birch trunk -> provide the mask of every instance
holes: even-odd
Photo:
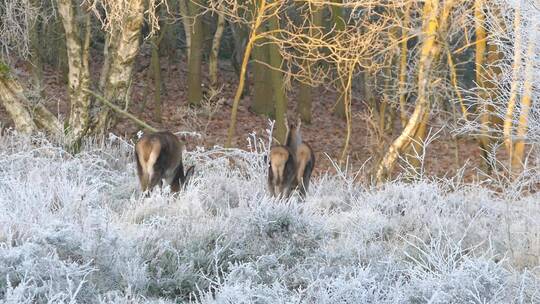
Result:
[[[212,47],[209,59],[209,71],[210,83],[212,88],[216,89],[218,81],[218,70],[219,52],[221,44],[221,41],[223,34],[225,26],[225,19],[223,13],[218,13],[217,24],[216,30],[213,38]]]
[[[28,134],[36,130],[37,128],[28,110],[21,100],[23,89],[16,81],[8,76],[4,76],[0,73],[0,100],[14,123],[16,131]]]
[[[0,102],[4,107],[13,121],[17,130],[23,133],[30,133],[38,129],[42,129],[54,135],[62,133],[62,126],[56,117],[41,104],[31,104],[24,94],[23,88],[16,79],[12,78],[9,74],[9,70],[0,62]],[[7,71],[3,71],[4,66]]]
[[[108,55],[110,56],[110,66],[106,78],[104,89],[105,98],[111,101],[115,104],[124,107],[129,98],[129,89],[133,68],[133,64],[139,50],[139,41],[141,33],[141,28],[143,20],[144,4],[144,0],[133,0],[128,2],[128,6],[126,9],[127,14],[124,18],[123,23],[123,28],[119,28],[113,29],[109,42],[110,46]],[[98,119],[94,132],[103,135],[109,127],[115,125],[116,119],[111,116],[111,111],[107,108],[102,107]]]
[[[424,5],[423,14],[424,18],[423,31],[423,41],[420,54],[418,77],[418,98],[415,108],[404,129],[399,137],[392,143],[379,166],[376,175],[376,179],[379,184],[383,182],[391,173],[399,156],[410,144],[412,138],[416,138],[423,121],[426,121],[430,106],[428,90],[429,84],[429,71],[433,60],[438,56],[440,49],[436,42],[439,21],[437,17],[439,9],[439,0],[426,0]]]
[[[68,139],[71,145],[76,145],[87,132],[89,126],[90,116],[89,118],[90,98],[89,94],[84,91],[90,87],[90,79],[88,61],[88,56],[90,37],[90,16],[85,14],[84,40],[82,39],[78,21],[79,17],[74,3],[70,0],[58,0],[58,11],[61,18],[65,34],[68,64],[68,89],[70,100],[69,134]]]

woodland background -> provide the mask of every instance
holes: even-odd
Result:
[[[2,123],[26,133],[41,130],[67,137],[68,145],[75,149],[85,136],[100,136],[111,132],[130,137],[144,127],[114,113],[94,96],[99,95],[157,128],[198,133],[187,141],[193,145],[246,147],[248,133],[264,134],[270,119],[276,119],[274,137],[281,142],[285,133],[284,117],[302,117],[305,137],[315,148],[321,169],[331,168],[330,159],[338,160],[342,167],[346,162],[357,168],[368,166],[369,178],[381,181],[393,172],[424,170],[431,175],[453,174],[465,166],[468,178],[478,177],[477,168],[488,174],[500,164],[507,171],[521,172],[536,139],[538,111],[535,78],[538,73],[538,4],[532,1],[240,1],[60,1],[6,1],[0,8],[2,37],[0,42],[2,53]]]
[[[0,0],[0,303],[531,303],[540,303],[540,91],[540,2],[533,0],[406,0],[399,1],[347,0],[274,1],[270,0]],[[166,188],[141,197],[133,157],[133,143],[139,130],[168,129],[185,137],[188,146],[184,162],[197,168],[192,182],[176,196]],[[304,138],[317,153],[316,173],[306,201],[273,199],[267,194],[265,156],[272,143],[284,141],[286,118],[301,117]]]

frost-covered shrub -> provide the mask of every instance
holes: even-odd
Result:
[[[454,185],[442,182],[419,181],[414,183],[394,182],[378,189],[355,184],[347,174],[327,174],[314,179],[306,202],[300,202],[296,196],[287,201],[272,199],[266,191],[266,168],[262,153],[218,148],[186,152],[186,164],[196,164],[196,172],[190,184],[181,193],[171,194],[169,188],[157,189],[148,197],[141,197],[136,176],[131,144],[115,137],[102,142],[86,142],[78,155],[69,154],[59,145],[41,137],[30,138],[9,134],[0,138],[0,303],[29,303],[68,302],[91,303],[173,303],[177,302],[222,303],[532,303],[540,303],[540,204],[540,194],[520,194],[511,189],[497,193],[479,185]]]

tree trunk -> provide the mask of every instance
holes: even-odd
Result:
[[[261,38],[261,42],[253,47],[253,74],[254,80],[252,104],[251,105],[251,110],[256,113],[266,115],[270,117],[274,117],[274,106],[272,98],[273,94],[272,88],[269,84],[271,81],[271,70],[265,65],[270,63],[269,56],[269,45],[265,44],[266,40]]]
[[[105,98],[118,105],[125,105],[129,98],[129,95],[134,61],[139,51],[139,40],[141,33],[141,28],[143,20],[144,4],[144,0],[131,0],[127,11],[131,13],[124,17],[123,28],[118,28],[119,25],[114,25],[110,39],[110,44],[113,45],[109,48],[110,64],[105,83],[104,90]],[[112,126],[116,123],[116,119],[111,116],[111,111],[107,108],[102,107],[100,113],[96,127],[94,131],[99,134],[103,135]]]
[[[253,19],[254,19],[253,25],[251,29],[251,33],[247,42],[246,45],[242,62],[240,69],[239,76],[239,84],[234,97],[232,109],[231,114],[231,120],[227,135],[227,139],[224,147],[231,147],[233,137],[235,132],[236,126],[236,121],[239,102],[242,95],[245,83],[246,72],[248,63],[251,53],[254,44],[258,38],[258,32],[263,20],[263,15],[265,11],[266,7],[266,1],[262,1],[260,6],[258,7]]]
[[[78,19],[79,19],[75,5],[71,0],[58,0],[58,11],[61,18],[65,33],[68,62],[68,88],[70,100],[70,105],[69,130],[68,140],[72,146],[77,146],[81,139],[87,132],[89,126],[90,116],[89,118],[90,99],[89,94],[83,90],[90,88],[90,78],[88,62],[88,56],[90,40],[90,16],[85,13],[84,20],[84,39],[81,35]]]
[[[8,68],[0,60],[0,102],[3,105],[13,121],[17,130],[24,133],[30,133],[38,129],[43,129],[51,134],[56,135],[62,133],[62,126],[58,119],[41,104],[32,105],[27,99],[24,93],[22,86],[13,78],[9,74]]]
[[[303,83],[299,83],[298,105],[298,111],[301,121],[311,125],[312,119],[312,105],[313,95],[312,93],[313,89],[310,85]]]
[[[503,126],[503,133],[505,146],[510,156],[512,160],[513,147],[512,136],[512,129],[514,118],[515,107],[518,96],[519,78],[521,70],[522,58],[521,49],[522,45],[521,28],[521,24],[522,20],[521,15],[521,0],[519,0],[515,10],[514,23],[514,55],[512,69],[512,80],[506,114]]]
[[[490,138],[491,118],[491,114],[486,100],[488,97],[484,83],[485,79],[484,70],[484,65],[487,47],[487,40],[485,28],[485,17],[483,10],[484,0],[475,0],[475,8],[474,12],[475,16],[476,44],[475,62],[476,78],[477,85],[480,89],[480,97],[481,103],[478,108],[481,125],[480,135],[478,137],[482,156],[484,160],[483,165],[484,170],[489,173],[492,169],[490,163],[490,153],[489,153],[491,142]]]
[[[202,71],[201,67],[202,63],[202,53],[203,37],[202,16],[198,16],[200,10],[197,4],[193,3],[193,0],[190,0],[188,4],[188,10],[192,19],[190,52],[188,64],[188,100],[191,105],[199,105],[203,97],[202,92]]]
[[[43,89],[43,65],[41,57],[39,35],[39,24],[42,19],[38,16],[34,22],[34,23],[30,25],[29,31],[30,51],[30,59],[32,75],[32,83],[34,87],[39,93],[41,96]],[[31,5],[35,8],[39,7],[39,3],[35,0],[33,0]]]
[[[4,107],[15,124],[15,129],[20,132],[29,134],[36,130],[37,128],[29,112],[21,100],[23,93],[22,87],[14,80],[1,74],[0,75],[0,99]]]
[[[161,123],[162,119],[162,113],[161,88],[162,84],[161,77],[161,68],[159,54],[159,47],[160,43],[159,38],[153,38],[151,60],[151,67],[153,76],[154,86],[154,120]]]
[[[186,41],[186,45],[187,59],[189,62],[189,58],[191,46],[191,32],[192,34],[191,24],[189,18],[189,10],[186,1],[188,2],[192,0],[179,0],[179,11],[182,18],[182,22],[184,30]]]
[[[533,85],[534,71],[535,48],[538,37],[538,20],[533,20],[531,28],[529,38],[526,59],[527,57],[525,72],[525,76],[523,94],[521,101],[521,107],[519,119],[516,131],[516,139],[514,145],[514,150],[512,154],[512,162],[511,164],[513,173],[517,173],[522,169],[525,146],[525,140],[527,133],[528,123],[528,119],[531,108],[533,97]]]
[[[400,111],[400,117],[402,128],[406,125],[408,118],[406,107],[407,83],[407,68],[408,46],[407,47],[409,33],[405,28],[409,26],[410,20],[410,8],[411,4],[407,4],[404,17],[404,22],[403,26],[401,30],[401,36],[400,57],[399,80],[399,90],[398,88]]]
[[[345,30],[346,25],[345,20],[343,16],[343,10],[341,6],[331,5],[332,18],[332,22],[335,31],[339,32]],[[346,87],[344,83],[339,83],[337,90],[337,96],[336,94],[337,101],[334,108],[334,112],[338,117],[342,118],[346,118],[344,99],[344,93],[340,91],[342,87]],[[342,3],[342,0],[333,0],[333,2],[338,3]]]
[[[311,87],[311,86],[304,83],[300,83],[299,85],[298,108],[298,112],[302,121],[306,123],[310,124],[312,120],[312,112],[313,92],[316,88]],[[312,27],[317,28],[316,30],[324,26],[323,19],[323,11],[324,7],[313,4],[308,3],[311,13],[311,21]],[[307,70],[311,72],[311,71],[316,65],[312,66],[308,63]],[[307,33],[310,35],[317,35],[318,32],[314,33]]]
[[[216,30],[214,34],[212,45],[209,61],[209,75],[210,79],[211,87],[215,89],[217,88],[218,80],[218,70],[219,52],[221,44],[221,41],[223,34],[225,26],[225,19],[223,13],[218,13],[217,23]]]
[[[439,0],[426,0],[424,5],[423,14],[424,19],[423,24],[423,41],[420,54],[418,77],[418,97],[416,106],[405,127],[400,136],[392,143],[384,157],[380,163],[376,175],[377,182],[381,183],[391,174],[397,160],[402,151],[408,147],[412,138],[418,138],[418,132],[421,128],[422,122],[427,120],[426,115],[429,115],[430,102],[429,101],[429,72],[432,62],[438,55],[440,48],[436,43],[438,27],[439,26],[437,17],[439,4]]]
[[[287,113],[287,106],[288,102],[285,89],[283,74],[281,70],[283,61],[283,59],[276,44],[269,44],[269,54],[270,64],[272,68],[271,71],[271,82],[274,94],[275,112],[276,125],[275,132],[275,137],[280,143],[284,143],[286,138],[286,125],[285,121]],[[279,21],[275,15],[269,19],[269,31],[273,31],[279,29]]]

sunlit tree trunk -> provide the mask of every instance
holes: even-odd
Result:
[[[122,28],[115,24],[110,34],[108,55],[110,56],[110,63],[105,80],[103,96],[122,108],[126,108],[129,97],[134,62],[139,50],[140,44],[139,42],[143,20],[144,4],[144,0],[132,0],[127,3],[126,14],[122,24]],[[116,119],[111,116],[111,112],[109,108],[103,107],[100,112],[94,132],[103,135],[109,127],[116,123]]]
[[[525,147],[525,139],[527,134],[529,113],[530,113],[533,97],[534,68],[536,51],[535,48],[538,37],[538,20],[533,20],[530,32],[526,57],[525,78],[521,103],[519,119],[517,124],[516,133],[516,138],[514,144],[514,150],[512,154],[512,172],[516,173],[522,170]]]
[[[485,64],[487,45],[487,36],[485,28],[485,16],[483,10],[484,0],[475,0],[475,6],[474,10],[475,20],[476,42],[475,64],[476,76],[476,82],[479,88],[479,92],[481,103],[478,107],[477,111],[480,115],[481,129],[478,138],[483,159],[484,159],[483,166],[485,171],[490,172],[492,168],[491,167],[489,157],[490,153],[489,153],[491,141],[490,139],[491,117],[490,109],[486,100],[489,97],[484,83],[486,79],[485,72]]]
[[[192,23],[191,30],[191,38],[190,51],[188,61],[188,81],[187,85],[188,91],[188,100],[191,105],[199,105],[203,97],[202,94],[202,57],[203,37],[202,16],[198,16],[200,8],[197,4],[193,2],[195,0],[189,0],[188,7],[189,12]]]
[[[83,14],[84,22],[83,31],[81,31],[79,21],[80,17],[75,6],[78,5],[70,0],[58,0],[58,11],[61,18],[65,33],[68,62],[68,88],[70,100],[70,111],[68,137],[71,145],[77,146],[81,139],[88,131],[90,119],[90,95],[84,91],[90,88],[90,78],[88,60],[91,30],[90,23],[90,14]]]
[[[247,41],[242,62],[239,73],[239,84],[234,96],[233,105],[231,113],[231,119],[230,124],[227,135],[227,139],[224,147],[231,147],[234,134],[236,129],[237,115],[239,103],[244,89],[245,84],[246,72],[249,59],[253,48],[255,43],[259,38],[258,33],[260,29],[263,22],[263,15],[266,9],[266,1],[262,0],[258,6],[255,15],[254,13],[253,24],[251,28],[251,32],[248,40]]]
[[[436,42],[436,38],[439,24],[438,16],[439,10],[439,0],[426,0],[424,5],[423,14],[423,42],[421,48],[418,66],[418,96],[415,108],[400,136],[392,143],[384,157],[380,163],[376,175],[377,182],[380,183],[386,179],[391,173],[399,156],[410,144],[412,138],[419,138],[419,132],[423,132],[422,124],[426,121],[430,106],[428,89],[429,87],[429,71],[433,61],[438,56],[440,49]]]
[[[507,109],[503,126],[504,143],[507,150],[512,160],[513,147],[512,136],[512,129],[516,102],[518,98],[519,76],[521,71],[522,57],[521,51],[522,46],[521,27],[522,18],[521,17],[521,0],[517,1],[517,5],[515,9],[514,22],[514,41],[513,45],[514,51],[514,55],[512,69],[512,81],[510,89],[510,94],[508,102]]]

